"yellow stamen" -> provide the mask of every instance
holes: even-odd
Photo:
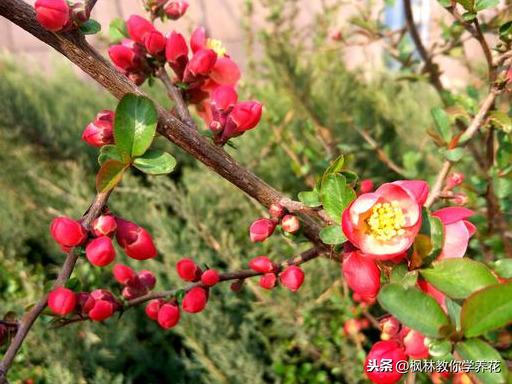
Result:
[[[220,57],[221,57],[225,56],[227,51],[222,42],[222,41],[216,39],[208,38],[207,41],[206,46],[210,49],[211,49]]]
[[[369,227],[370,233],[377,239],[383,241],[388,241],[405,233],[404,227],[406,223],[406,220],[402,210],[397,201],[393,201],[390,203],[388,202],[375,204],[373,208],[370,216],[366,221]]]

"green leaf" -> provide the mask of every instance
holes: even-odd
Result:
[[[506,133],[511,133],[512,131],[512,119],[505,113],[501,111],[493,111],[489,114],[489,118],[493,123],[494,121],[495,125]]]
[[[110,38],[113,43],[115,43],[119,42],[125,38],[128,38],[128,34],[126,24],[124,20],[120,18],[115,18],[117,19],[112,20],[109,26],[109,32]]]
[[[299,192],[298,195],[298,199],[307,206],[310,207],[318,207],[322,205],[319,192],[315,189],[316,190]]]
[[[508,21],[503,24],[499,27],[499,35],[500,39],[506,42],[509,42],[512,38],[512,21]]]
[[[321,240],[326,244],[333,245],[342,244],[347,240],[342,231],[340,223],[334,225],[325,227],[320,231],[319,235]]]
[[[81,24],[79,28],[82,33],[86,35],[90,35],[97,34],[101,29],[101,24],[97,21],[93,19],[90,19],[85,22]]]
[[[479,262],[466,258],[452,258],[433,263],[431,268],[420,270],[421,275],[431,284],[436,288],[454,299],[464,299],[476,291],[485,287],[499,283],[497,279],[485,265]]]
[[[497,372],[491,372],[493,369],[481,369],[479,373],[475,368],[473,372],[483,384],[498,384],[505,383],[507,378],[507,367],[499,352],[492,347],[487,343],[479,339],[472,339],[457,343],[455,350],[462,358],[462,359],[474,362],[481,361],[488,363],[499,362],[499,369],[496,369]],[[482,366],[482,368],[486,368],[486,366]]]
[[[442,137],[444,142],[447,143],[451,142],[452,136],[451,127],[449,118],[447,114],[441,107],[436,107],[431,110],[431,114],[434,120],[435,124],[438,134]]]
[[[445,151],[444,155],[446,159],[452,162],[457,162],[462,159],[462,158],[464,154],[464,149],[462,148],[456,148],[449,150]]]
[[[378,296],[378,300],[382,307],[397,318],[401,322],[405,325],[422,333],[426,336],[437,338],[446,335],[451,329],[449,320],[443,310],[434,299],[415,288],[405,288],[398,284],[393,283],[383,287]]]
[[[489,331],[503,327],[512,322],[512,282],[501,284],[485,288],[475,293],[467,298],[462,307],[461,318],[462,331],[468,337],[473,337],[481,335]]]
[[[334,174],[326,177],[321,186],[320,196],[324,209],[331,218],[331,219],[337,223],[341,223],[341,215],[344,210],[356,197],[354,190],[346,184],[345,178],[340,175]]]
[[[126,163],[130,162],[132,158],[142,156],[152,143],[156,130],[158,119],[158,114],[152,101],[146,97],[132,94],[127,94],[122,99],[118,105],[116,111],[114,125],[114,137],[117,148],[124,162]]]
[[[341,155],[336,158],[336,159],[332,161],[330,165],[324,172],[322,178],[322,183],[323,183],[326,177],[330,175],[333,175],[338,173],[342,170],[344,163],[344,157],[345,156]]]
[[[176,160],[173,156],[168,153],[158,150],[148,150],[144,155],[135,159],[133,163],[134,167],[138,169],[147,174],[154,175],[158,175],[167,174],[173,171],[176,165]]]
[[[512,278],[512,259],[503,259],[497,261],[493,263],[493,268],[495,271],[500,277],[508,279],[508,278]]]
[[[100,148],[100,152],[98,157],[98,161],[101,166],[105,161],[110,160],[116,160],[120,162],[121,162],[121,157],[119,154],[115,145],[105,145]]]
[[[478,15],[474,12],[466,12],[462,14],[462,17],[464,21],[469,22],[474,21],[477,16]]]
[[[457,0],[457,3],[461,4],[467,11],[472,12],[474,11],[474,0]]]
[[[98,192],[106,192],[111,190],[120,182],[125,171],[129,166],[116,160],[108,160],[103,163],[96,177],[96,187]]]
[[[65,287],[72,290],[76,292],[80,291],[82,286],[81,283],[81,282],[77,277],[73,277],[66,282]]]
[[[422,226],[419,233],[416,238],[414,244],[413,264],[416,266],[427,266],[439,256],[442,250],[444,239],[444,228],[440,219],[434,216],[431,216],[429,212],[426,208],[423,208],[422,213]]]
[[[461,317],[461,311],[462,307],[456,302],[448,297],[445,297],[445,302],[448,314],[453,324],[455,324],[457,330],[460,330],[461,326],[460,315]]]
[[[479,11],[490,8],[495,7],[499,4],[499,0],[476,0],[475,6],[475,10],[478,11]]]
[[[446,356],[451,353],[452,349],[452,345],[450,341],[446,340],[432,340],[428,345],[429,353],[432,357],[437,358],[435,357],[440,358],[441,357]]]

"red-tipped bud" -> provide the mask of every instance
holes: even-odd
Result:
[[[178,19],[184,15],[189,5],[186,1],[171,1],[167,7],[165,8],[165,12],[168,17],[173,20],[177,20]]]
[[[219,273],[215,270],[211,269],[207,269],[201,276],[201,282],[207,286],[211,287],[215,285],[219,282],[220,278]]]
[[[91,146],[96,147],[100,147],[104,145],[112,144],[114,143],[113,130],[113,126],[111,121],[105,120],[95,120],[87,125],[82,134],[82,140]]]
[[[157,55],[163,52],[166,46],[166,39],[163,34],[156,30],[154,30],[145,34],[143,41],[144,41],[144,45],[149,54],[153,55]]]
[[[258,124],[261,118],[263,105],[261,103],[254,101],[237,102],[227,119],[226,127],[223,132],[222,138],[226,141],[232,137],[236,137],[253,128]]]
[[[463,192],[459,192],[454,194],[452,199],[450,200],[455,204],[461,206],[465,205],[467,204],[469,199],[468,198],[467,194]]]
[[[115,304],[109,301],[103,300],[96,300],[92,308],[88,313],[89,318],[94,321],[102,321],[112,316],[116,308]]]
[[[347,336],[353,336],[357,335],[360,331],[361,329],[361,325],[358,319],[354,319],[352,318],[345,321],[343,328],[344,334]]]
[[[423,359],[429,357],[429,352],[428,348],[425,344],[425,336],[418,332],[414,330],[409,330],[403,339],[403,343],[405,348],[405,352],[410,358],[415,359]]]
[[[115,218],[111,215],[101,215],[92,222],[91,229],[92,233],[97,237],[104,236],[109,236],[113,235],[117,228],[117,224]]]
[[[393,316],[389,316],[380,320],[381,334],[381,340],[385,340],[383,341],[389,340],[393,338],[397,335],[400,330],[400,324],[398,320],[394,317]]]
[[[370,303],[374,301],[380,289],[380,271],[374,260],[357,251],[353,251],[346,254],[343,261],[342,269],[345,280],[350,288],[356,293],[360,295],[363,301]]]
[[[188,48],[185,40],[182,34],[173,31],[167,40],[166,47],[166,59],[169,63],[174,64],[178,63],[181,60],[186,59],[185,63],[189,60],[187,59],[188,53]]]
[[[293,265],[288,267],[280,274],[280,278],[281,284],[293,292],[295,292],[300,288],[303,283],[304,279],[304,273],[301,268]]]
[[[193,32],[191,36],[190,43],[191,50],[195,53],[196,52],[201,49],[203,49],[206,45],[207,38],[206,37],[206,31],[204,27],[197,27]]]
[[[96,266],[102,267],[107,265],[111,263],[115,258],[116,253],[111,238],[107,236],[102,236],[92,240],[87,244],[86,249],[86,256],[90,263]]]
[[[155,29],[152,23],[140,16],[136,15],[132,15],[126,22],[127,31],[131,39],[140,44],[144,44],[144,37],[150,32],[154,31]]]
[[[185,281],[198,281],[201,277],[201,270],[195,263],[192,259],[188,258],[182,258],[177,262],[176,267],[177,272],[180,278]]]
[[[274,273],[265,273],[259,280],[259,284],[262,288],[270,290],[274,288],[276,284],[277,278],[276,274]]]
[[[250,238],[252,242],[262,242],[272,235],[276,227],[276,222],[270,219],[264,218],[259,218],[253,222],[250,226],[249,230]]]
[[[56,32],[62,30],[70,20],[70,10],[66,0],[37,0],[34,6],[36,13],[36,19],[45,29]]]
[[[195,287],[188,291],[185,295],[183,299],[182,306],[184,311],[191,313],[197,313],[202,311],[205,307],[207,302],[208,296],[206,290],[200,287]]]
[[[147,289],[147,290],[151,290],[155,287],[156,283],[156,278],[154,274],[150,271],[146,270],[142,270],[137,275],[143,287]]]
[[[289,233],[293,233],[297,232],[300,228],[300,224],[299,220],[296,215],[287,214],[282,218],[281,222],[281,226],[284,231]]]
[[[279,219],[285,215],[286,210],[281,204],[277,203],[270,205],[268,212],[269,211],[270,216],[275,219]]]
[[[143,228],[129,221],[118,218],[116,218],[118,228],[116,234],[116,238],[119,244],[124,250],[129,257],[138,260],[145,260],[157,256],[157,251],[150,234]]]
[[[216,53],[210,49],[201,49],[195,53],[186,68],[185,75],[185,81],[189,82],[199,77],[204,77],[208,75],[212,69],[215,64],[217,57]]]
[[[451,189],[463,183],[464,179],[464,173],[454,172],[447,177],[446,183],[446,187],[447,189]]]
[[[370,179],[363,179],[365,180],[361,180],[360,185],[359,193],[362,194],[369,193],[373,191],[374,189],[374,185],[372,180]]]
[[[164,303],[164,300],[160,299],[155,299],[150,301],[149,301],[145,308],[145,312],[147,316],[153,320],[157,320],[158,318],[158,314],[160,309]]]
[[[180,311],[178,306],[174,304],[168,303],[161,306],[160,310],[158,311],[157,320],[159,325],[164,329],[169,329],[175,326],[179,322],[180,316]]]
[[[220,86],[215,89],[212,94],[211,100],[211,104],[212,108],[220,112],[228,112],[233,109],[233,108],[237,102],[238,96],[233,86],[223,85],[225,86]]]
[[[125,286],[122,291],[122,295],[125,299],[130,300],[140,297],[146,294],[147,290],[141,287]]]
[[[274,265],[272,261],[266,256],[257,256],[249,261],[248,266],[249,264],[249,268],[259,273],[269,273],[274,271]]]
[[[64,316],[72,312],[75,308],[77,301],[75,293],[69,289],[63,287],[59,287],[51,291],[48,297],[48,306],[52,312],[60,316]]]
[[[116,281],[123,285],[128,285],[136,276],[135,271],[131,268],[128,266],[121,264],[116,264],[113,269],[113,275]]]
[[[112,61],[118,68],[124,72],[136,71],[140,68],[141,64],[141,57],[138,52],[134,49],[123,44],[116,45],[112,45],[108,50],[108,54]]]
[[[67,217],[56,217],[52,222],[50,226],[50,232],[55,241],[59,244],[65,247],[74,247],[84,242],[87,237],[87,233],[83,227],[80,223],[74,220]]]
[[[396,364],[400,361],[407,361],[408,359],[403,349],[398,342],[391,340],[389,341],[381,341],[374,344],[368,354],[365,364],[365,371],[367,376],[373,383],[380,384],[393,384],[399,381],[403,373],[398,372]],[[390,369],[380,369],[383,360],[391,360],[391,365]]]

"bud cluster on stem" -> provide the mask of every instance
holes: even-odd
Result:
[[[249,228],[250,241],[255,242],[262,242],[269,238],[274,232],[279,223],[282,229],[285,233],[294,234],[298,232],[300,228],[300,222],[297,216],[290,214],[286,214],[286,210],[281,204],[272,204],[269,208],[269,212],[270,218],[259,218],[253,221]]]

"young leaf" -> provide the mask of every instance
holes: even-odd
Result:
[[[500,328],[512,322],[512,287],[512,282],[491,286],[478,291],[467,298],[462,307],[461,318],[462,331],[466,337],[473,337],[481,335],[489,331]]]
[[[310,207],[318,207],[322,205],[320,198],[319,192],[315,189],[316,190],[308,191],[303,191],[298,193],[298,199],[307,206]]]
[[[431,110],[431,114],[434,120],[436,128],[438,133],[443,139],[444,143],[450,143],[452,136],[451,127],[449,118],[447,114],[441,107],[436,107]]]
[[[123,39],[128,37],[128,34],[125,21],[124,20],[120,18],[115,18],[117,19],[112,20],[109,26],[109,30],[110,40],[114,43],[120,42]]]
[[[127,94],[122,99],[118,105],[116,111],[114,125],[114,137],[118,151],[122,158],[123,162],[128,163],[132,158],[142,156],[152,143],[156,131],[158,116],[156,109],[152,101],[146,97],[132,94]]]
[[[460,331],[461,324],[460,326],[461,320],[460,322],[461,311],[462,307],[456,302],[447,297],[446,296],[445,301],[446,307],[452,323],[456,325],[456,329]]]
[[[325,227],[321,230],[319,235],[321,240],[326,244],[333,245],[342,244],[347,240],[342,231],[341,226],[342,225],[337,224]]]
[[[495,7],[499,4],[499,0],[476,0],[475,5],[475,10],[478,11],[479,11],[490,8]]]
[[[115,160],[108,160],[103,163],[96,177],[96,187],[98,192],[106,192],[114,188],[121,180],[125,170],[129,167],[127,165]]]
[[[503,259],[495,262],[494,261],[493,268],[494,270],[500,277],[508,279],[508,278],[512,278],[512,259]]]
[[[322,178],[322,184],[323,182],[327,176],[332,175],[339,173],[342,169],[344,164],[344,157],[345,156],[341,155],[336,158],[336,159],[332,161],[330,165],[324,172]]]
[[[173,156],[168,153],[158,150],[148,150],[144,155],[135,159],[133,163],[134,167],[138,169],[147,174],[154,175],[158,175],[167,174],[173,171],[176,165],[176,160]]]
[[[79,28],[82,33],[86,35],[90,35],[97,34],[101,29],[101,24],[95,20],[94,19],[90,19],[88,20],[82,24],[81,24]]]
[[[464,360],[471,361],[483,361],[491,363],[495,361],[500,365],[494,369],[487,369],[475,370],[474,374],[479,378],[482,383],[489,384],[501,384],[506,382],[507,375],[508,371],[505,362],[498,351],[496,350],[487,343],[479,339],[472,339],[457,343],[455,350]]]
[[[421,275],[431,284],[436,288],[454,299],[464,299],[476,291],[485,287],[499,283],[497,279],[485,265],[481,263],[467,258],[461,259],[448,259],[438,262],[433,263],[431,268],[420,270]]]
[[[378,296],[378,300],[382,307],[397,318],[401,322],[405,325],[422,333],[426,336],[435,338],[444,336],[450,329],[450,322],[443,310],[434,299],[415,288],[405,288],[398,284],[392,283],[382,288]]]
[[[442,250],[444,238],[444,232],[443,225],[440,219],[429,214],[428,210],[424,208],[422,212],[422,226],[419,233],[416,238],[414,244],[412,261],[414,266],[418,267],[421,266],[427,266],[438,257]]]
[[[462,148],[456,148],[449,150],[445,151],[444,156],[446,159],[452,162],[457,162],[462,159],[462,158],[464,154],[464,149]]]
[[[344,210],[356,197],[354,190],[346,184],[345,178],[340,175],[334,174],[326,177],[322,184],[320,194],[322,203],[325,210],[334,222],[339,223],[341,220],[341,215]]]
[[[100,148],[100,152],[98,157],[98,161],[101,166],[105,161],[110,160],[116,160],[120,162],[121,162],[121,158],[119,154],[115,145],[105,145]]]
[[[473,12],[475,8],[475,0],[457,0],[457,2],[463,6],[463,8],[469,12]]]

